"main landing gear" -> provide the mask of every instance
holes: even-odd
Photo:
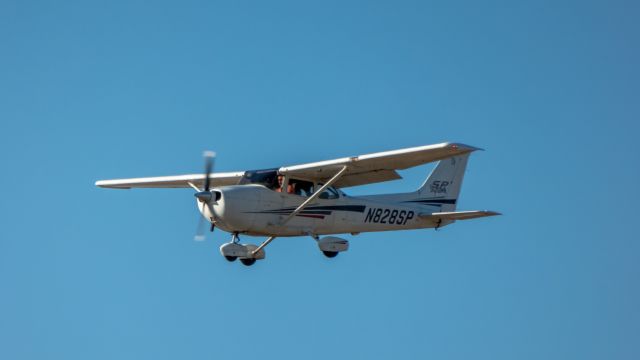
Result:
[[[271,236],[258,246],[251,244],[240,244],[239,233],[233,233],[231,241],[220,246],[220,252],[227,261],[232,262],[239,259],[242,264],[246,266],[252,266],[258,260],[264,259],[266,255],[264,249],[269,243],[275,239],[275,236]],[[349,242],[341,238],[331,236],[322,238],[312,235],[317,242],[319,248],[326,258],[334,258],[341,252],[347,251],[349,247]]]
[[[346,239],[330,236],[320,239],[316,238],[319,248],[322,252],[327,258],[333,258],[337,256],[341,252],[347,251],[349,247],[349,243]]]
[[[220,251],[227,261],[232,262],[239,258],[242,264],[246,266],[251,266],[258,260],[265,259],[265,253],[262,248],[252,244],[240,244],[238,233],[234,233],[232,236],[231,242],[223,244],[220,248]]]
[[[334,251],[322,251],[324,255],[328,258],[333,258],[337,256],[338,254],[338,252]]]

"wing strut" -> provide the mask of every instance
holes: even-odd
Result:
[[[277,237],[273,236],[271,236],[261,244],[255,250],[251,252],[251,255],[254,256],[265,247],[273,240]]]
[[[337,181],[344,173],[348,168],[346,165],[328,181],[321,187],[316,191],[287,217],[281,222],[281,226],[285,224],[292,218],[302,211],[307,205],[313,201],[327,188]]]
[[[306,200],[300,205],[286,218],[280,223],[281,226],[284,225],[304,209],[307,205],[313,201],[327,188],[337,181],[346,171],[348,167],[347,165],[344,165],[341,170],[337,173],[321,187],[316,191]],[[254,255],[256,254],[271,242],[275,237],[274,235],[266,240],[256,249],[250,254]]]

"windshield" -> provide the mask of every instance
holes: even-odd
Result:
[[[252,170],[245,172],[243,176],[238,183],[239,185],[254,184],[258,184],[263,185],[271,189],[276,188],[278,184],[277,181],[277,168],[272,169]]]

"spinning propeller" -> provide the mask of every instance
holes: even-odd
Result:
[[[213,195],[210,191],[210,174],[213,172],[215,156],[215,152],[211,151],[205,151],[203,155],[205,161],[204,182],[204,188],[200,190],[194,187],[197,191],[194,195],[202,205],[202,210],[203,214],[206,206],[210,212],[213,216],[213,209],[210,202],[212,199]],[[196,234],[193,240],[202,241],[205,239],[204,232],[204,216],[200,216]],[[211,221],[210,231],[213,232],[215,227],[214,223]]]

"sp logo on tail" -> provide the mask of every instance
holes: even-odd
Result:
[[[435,180],[430,186],[430,192],[434,194],[446,194],[447,192],[447,186],[451,184],[450,183],[449,181],[445,181]]]

